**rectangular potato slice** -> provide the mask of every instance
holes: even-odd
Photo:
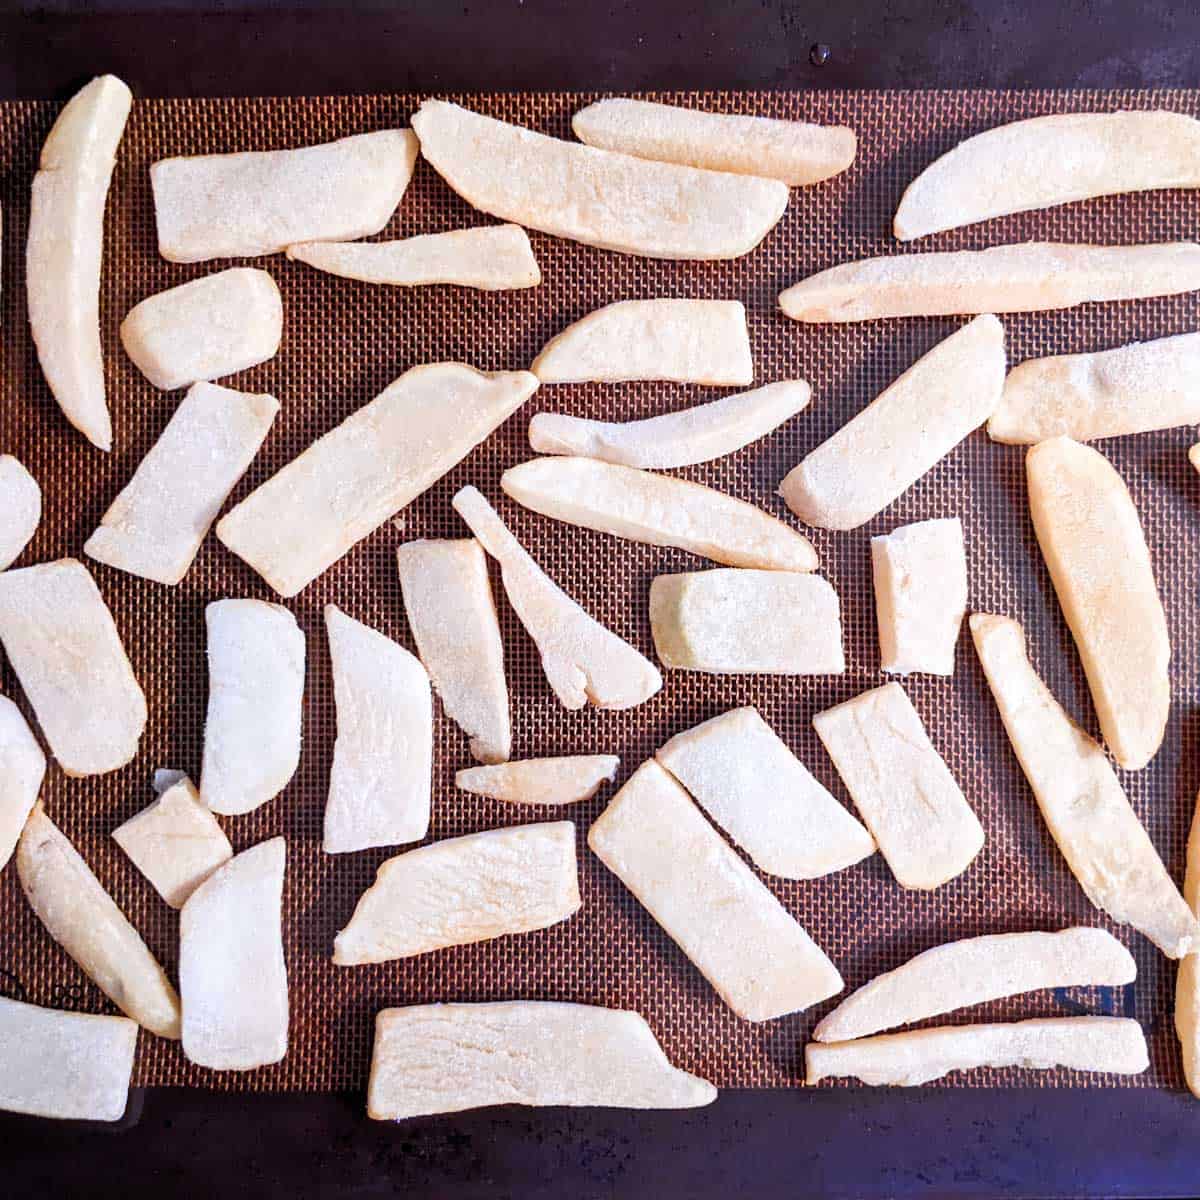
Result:
[[[1200,1100],[1200,953],[1194,950],[1182,957],[1177,974],[1174,1016],[1174,1025],[1180,1043],[1185,1081],[1194,1096]],[[1186,902],[1193,914],[1200,918],[1200,798],[1198,798],[1187,843],[1186,870],[1183,893]]]
[[[752,706],[731,710],[672,737],[654,756],[764,872],[790,879],[813,879],[845,868],[874,853],[877,845],[868,831],[815,779]]]
[[[496,1105],[617,1107],[630,1109],[685,1108],[710,1104],[718,1094],[711,1084],[672,1066],[645,1020],[635,1012],[559,1002],[510,1001],[489,1003],[433,1004],[381,1010],[377,1016],[368,1095],[368,1115],[375,1120],[394,1120]]]
[[[0,639],[56,759],[67,776],[103,774],[125,765],[136,754],[147,717],[146,699],[134,675],[109,609],[86,566],[73,558],[0,573]]]
[[[381,865],[374,884],[361,896],[350,922],[335,937],[333,962],[343,966],[390,961],[444,948],[547,928],[572,916],[580,907],[574,825],[569,820],[492,830],[436,842],[391,858]]]
[[[436,363],[412,368],[254,491],[217,523],[217,538],[247,562],[283,597],[292,597],[458,463],[526,401],[537,388],[537,378],[526,372],[482,373],[460,363]]]
[[[732,566],[785,571],[812,571],[819,565],[817,555],[808,539],[772,515],[743,500],[690,481],[587,458],[550,457],[531,460],[508,469],[500,479],[503,491],[526,508],[558,520],[643,543],[680,548]]]
[[[42,511],[42,493],[37,481],[15,457],[5,454],[0,456],[0,571],[7,569],[20,555],[34,535],[40,523]]]
[[[830,1077],[849,1076],[873,1086],[916,1086],[955,1072],[986,1067],[1040,1069],[1062,1068],[1117,1074],[1141,1074],[1150,1064],[1142,1027],[1135,1020],[1111,1017],[1071,1017],[1029,1020],[1006,1024],[982,1024],[932,1028],[835,1043],[809,1042],[805,1049],[808,1086]]]
[[[95,560],[166,585],[176,584],[186,575],[218,512],[262,445],[280,408],[273,396],[249,394],[204,382],[191,387],[159,438],[104,515],[100,525],[83,546],[86,554]]]
[[[417,649],[447,715],[468,734],[472,756],[485,763],[505,762],[511,753],[511,723],[501,635],[484,552],[475,538],[448,540],[416,540],[397,547],[397,565],[405,610]]]
[[[525,231],[519,225],[505,224],[416,236],[397,241],[370,243],[344,242],[312,242],[288,246],[286,256],[337,276],[375,284],[406,286],[446,284],[470,287],[487,291],[527,288],[540,285],[542,276]]]
[[[45,757],[22,713],[10,699],[0,694],[0,872],[13,854],[27,819],[37,802],[46,768]]]
[[[614,755],[579,755],[532,759],[464,769],[456,772],[455,785],[465,791],[510,803],[560,805],[574,804],[589,799],[597,793],[601,786],[615,778],[620,759]]]
[[[898,882],[908,889],[935,889],[968,869],[985,842],[983,829],[949,769],[929,739],[923,723],[902,687],[894,681],[813,716],[813,725]]]
[[[1028,242],[982,249],[886,256],[841,264],[800,281],[780,294],[779,303],[787,316],[806,323],[852,322],[894,317],[1026,312],[1066,308],[1089,302],[1128,300],[1190,292],[1200,287],[1200,245],[1189,242],[1112,246]]]
[[[182,1040],[184,1054],[192,1063],[218,1070],[249,1070],[283,1060],[288,1050],[289,1006],[287,978],[282,939],[282,898],[286,861],[286,842],[280,836],[248,848],[223,865],[189,896],[180,915],[180,982],[183,1009]]]
[[[1106,930],[1077,926],[1057,932],[1025,932],[988,935],[955,941],[924,951],[892,971],[879,975],[845,999],[814,1028],[812,1038],[822,1042],[848,1041],[973,1005],[1036,990],[1082,986],[1120,986],[1134,981],[1138,969],[1129,951]]]
[[[377,233],[386,225],[409,184],[418,151],[417,139],[411,130],[393,129],[350,136],[333,142],[287,150],[177,157],[160,160],[150,167],[160,254],[172,262],[197,262],[215,258],[250,257],[274,253],[300,242],[349,240]]]
[[[1005,371],[1004,328],[995,316],[983,315],[968,323],[932,348],[842,428],[804,458],[783,480],[779,490],[789,507],[806,523],[825,529],[848,530],[860,526],[884,510],[989,418],[1001,401]]]
[[[1169,635],[1139,515],[1122,477],[1098,451],[1065,438],[1055,438],[1031,448],[1025,459],[1032,522],[1062,610],[1076,642],[1105,739],[1119,764],[1130,771],[1145,767],[1161,745],[1170,709]]]
[[[457,193],[477,209],[526,227],[619,252],[668,259],[725,259],[738,257],[752,250],[779,220],[788,202],[788,188],[781,182],[644,160],[557,139],[478,114],[444,101],[426,100],[412,119],[423,156]]]
[[[331,603],[324,608],[333,670],[337,730],[324,825],[323,849],[330,854],[417,841],[427,836],[430,816],[433,726],[430,680],[418,659],[386,636],[351,618]]]
[[[592,826],[587,837],[590,848],[646,908],[737,1015],[749,1021],[763,1021],[803,1010],[841,991],[844,985],[838,971],[822,950],[703,817],[679,783],[653,759],[639,767]]]
[[[961,520],[955,518],[929,520],[895,528],[891,533],[870,539],[882,671],[904,675],[915,672],[949,676],[954,674],[955,649],[967,604],[967,566]]]
[[[0,1106],[2,1110],[47,1118],[114,1122],[121,1119],[126,1110],[137,1039],[137,1024],[123,1017],[54,1011],[0,996]]]
[[[787,675],[840,674],[845,670],[839,600],[831,585],[820,576],[781,571],[717,569],[655,577],[651,584],[649,608],[652,633],[657,653],[665,667],[722,674],[778,674]]]
[[[1200,946],[1200,929],[1129,802],[1103,750],[1069,718],[1029,663],[1023,630],[1015,621],[996,615],[976,613],[969,622],[975,646],[1008,735],[1053,838],[1090,901],[1118,922],[1132,924],[1171,958],[1179,958]]]

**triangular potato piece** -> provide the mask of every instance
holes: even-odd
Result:
[[[20,555],[35,533],[40,523],[42,510],[42,492],[36,480],[14,456],[0,454],[0,571],[7,569]]]
[[[46,768],[45,757],[22,713],[10,699],[0,695],[0,871],[7,864],[15,849],[29,815],[37,802]]]
[[[510,803],[525,804],[567,805],[591,799],[605,783],[615,778],[620,759],[614,755],[578,755],[572,756],[541,758],[469,768],[457,771],[455,785],[465,791]]]

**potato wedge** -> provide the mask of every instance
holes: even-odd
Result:
[[[752,706],[733,709],[674,736],[656,752],[655,760],[675,777],[708,814],[763,871],[787,879],[813,879],[843,869],[876,852],[875,841],[868,831],[815,779]]]
[[[195,262],[228,257],[240,258],[271,254],[301,242],[350,240],[379,232],[386,225],[410,182],[418,151],[417,139],[411,130],[392,129],[349,136],[333,142],[287,150],[174,157],[158,161],[150,167],[160,255],[172,262]]]
[[[465,791],[510,803],[527,804],[568,805],[591,799],[606,782],[611,782],[615,777],[620,761],[616,755],[578,755],[533,759],[462,769],[455,774],[455,785]]]
[[[415,366],[255,490],[217,523],[217,538],[248,563],[283,597],[292,597],[458,463],[526,401],[537,388],[537,379],[527,372],[482,373],[457,362]]]
[[[449,284],[489,291],[527,288],[539,285],[543,279],[525,230],[517,225],[508,224],[456,230],[379,243],[335,242],[300,243],[287,247],[287,257],[328,273],[373,284],[412,286]]]
[[[817,555],[808,539],[769,513],[745,501],[694,482],[588,458],[548,457],[529,461],[508,469],[501,478],[501,489],[524,507],[558,520],[643,543],[680,548],[726,565],[782,571],[813,571],[818,565]]]
[[[180,981],[183,1007],[182,1042],[185,1056],[194,1064],[218,1070],[248,1070],[280,1061],[287,1054],[289,1018],[288,986],[282,939],[282,898],[286,861],[286,842],[278,836],[241,852],[205,880],[184,903],[180,918]]]
[[[654,760],[647,760],[634,773],[589,830],[588,845],[666,931],[735,1013],[748,1021],[763,1021],[803,1010],[841,991],[844,984],[833,963],[705,819],[677,781]]]
[[[1200,442],[1189,448],[1188,453],[1188,457],[1189,461],[1197,471],[1200,471]]]
[[[512,606],[538,648],[546,677],[559,702],[569,709],[579,709],[590,703],[601,709],[627,709],[644,702],[660,690],[663,681],[656,667],[645,657],[590,616],[579,604],[566,595],[542,570],[517,541],[482,494],[469,485],[456,494],[451,503],[485,549],[500,564],[505,591]]]
[[[84,545],[84,552],[94,560],[165,585],[176,585],[185,576],[226,499],[249,466],[269,432],[280,407],[273,396],[249,394],[202,382],[191,387],[159,438],[104,515],[100,525]]]
[[[26,253],[26,286],[29,320],[41,367],[51,391],[69,422],[102,451],[112,449],[112,427],[106,399],[99,317],[99,293],[105,205],[117,151],[133,99],[129,88],[113,75],[95,77],[70,100],[59,115],[42,148],[39,167],[33,182]]]
[[[1057,932],[1017,932],[968,938],[937,946],[878,976],[846,998],[815,1027],[811,1036],[819,1042],[838,1042],[862,1037],[981,1003],[1036,990],[1082,986],[1121,986],[1136,979],[1137,967],[1129,951],[1106,930],[1076,926]]]
[[[47,1118],[114,1122],[121,1119],[126,1110],[137,1039],[137,1023],[122,1017],[55,1011],[0,996],[0,1106],[2,1110]]]
[[[1027,312],[1066,308],[1089,302],[1128,300],[1190,292],[1200,287],[1200,245],[1188,242],[1116,246],[1029,242],[969,250],[887,256],[841,264],[804,279],[781,293],[779,302],[786,315],[803,323],[844,323],[895,317]]]
[[[45,757],[22,713],[9,698],[0,695],[0,871],[12,856],[26,822],[38,799],[46,768]]]
[[[58,763],[69,776],[103,774],[125,765],[135,756],[148,715],[144,693],[137,682],[109,610],[87,567],[75,559],[67,559],[0,573],[0,639]]]
[[[49,934],[123,1013],[157,1035],[172,1040],[180,1037],[180,1005],[178,996],[153,954],[71,843],[38,805],[33,809],[19,840],[15,857],[19,881],[29,904]]]
[[[769,674],[792,675],[839,674],[845,670],[839,598],[827,580],[815,575],[780,571],[718,569],[654,577],[650,591],[649,614],[656,652],[665,667],[721,674]]]
[[[672,1066],[645,1020],[635,1012],[578,1004],[538,1001],[512,1001],[487,1003],[432,1004],[382,1010],[377,1014],[368,1097],[368,1115],[375,1120],[393,1120],[498,1105],[615,1107],[636,1109],[697,1107],[713,1102],[718,1092],[706,1081]]]
[[[250,599],[227,599],[210,603],[205,611],[208,645],[209,692],[204,737],[200,791],[203,802],[214,812],[239,816],[258,807],[283,791],[298,767],[301,743],[302,702],[305,677],[305,638],[292,614],[281,606]]]
[[[847,530],[860,526],[884,510],[991,416],[1001,401],[1005,370],[1004,328],[994,315],[979,316],[932,348],[827,441],[808,454],[784,479],[778,489],[790,508],[805,522],[820,528]]]
[[[40,523],[42,510],[42,494],[38,483],[17,459],[10,455],[0,455],[0,571],[6,569],[17,559],[34,535]]]
[[[929,739],[923,723],[902,687],[894,681],[813,716],[813,725],[899,884],[906,889],[935,889],[967,870],[984,845],[984,831],[946,764]]]
[[[983,1067],[1041,1069],[1063,1067],[1074,1070],[1138,1075],[1150,1065],[1145,1038],[1138,1021],[1123,1018],[1090,1016],[1029,1020],[1005,1024],[982,1024],[932,1028],[835,1043],[809,1042],[805,1051],[807,1069],[806,1084],[813,1085],[828,1077],[849,1076],[873,1086],[916,1086],[955,1072]]]
[[[444,101],[426,100],[412,118],[422,154],[455,191],[477,209],[542,232],[625,253],[668,259],[729,259],[749,253],[777,223],[787,205],[788,189],[780,182],[649,161],[556,139],[478,114]]]
[[[753,382],[753,366],[744,306],[740,301],[681,299],[625,300],[595,310],[566,328],[547,343],[530,368],[543,384],[597,381],[662,380],[719,385],[745,385]]]
[[[1036,534],[1060,604],[1079,651],[1105,740],[1120,766],[1132,771],[1146,766],[1163,740],[1170,705],[1169,640],[1167,625],[1139,515],[1122,477],[1098,451],[1065,438],[1055,438],[1033,447],[1025,457],[1030,508]]]
[[[646,159],[683,164],[694,167],[779,180],[790,186],[804,186],[825,180],[846,170],[856,157],[857,139],[854,129],[754,116],[710,113],[654,102],[625,98],[608,98],[594,103],[577,112],[572,119],[573,133],[585,144]]]
[[[1183,114],[1161,111],[1120,111],[1108,113],[1069,113],[1035,117],[994,127],[961,142],[926,168],[905,190],[894,218],[894,236],[903,241],[1005,215],[1107,195],[1161,188],[1200,187],[1200,122]]]
[[[1103,750],[1068,717],[1029,663],[1022,628],[1014,621],[998,615],[975,613],[969,622],[976,649],[1010,740],[1049,829],[1073,874],[1092,903],[1116,920],[1140,930],[1170,958],[1179,958],[1200,946],[1200,929],[1130,804]]]
[[[1185,1081],[1194,1096],[1200,1100],[1200,954],[1193,950],[1182,958],[1177,974],[1174,1016],[1175,1029],[1180,1042]],[[1200,919],[1200,798],[1198,798],[1187,843],[1187,862],[1183,893],[1185,900],[1193,914]]]
[[[381,865],[374,884],[361,896],[351,920],[335,937],[333,963],[346,966],[405,958],[444,948],[547,928],[572,916],[580,907],[574,825],[569,820],[499,829],[439,841],[391,858]]]
[[[538,412],[530,421],[529,434],[530,447],[540,454],[578,455],[631,467],[650,468],[676,468],[709,461],[737,451],[771,432],[808,406],[812,391],[806,382],[798,379],[779,382],[651,418],[623,423],[596,421],[564,413]]]

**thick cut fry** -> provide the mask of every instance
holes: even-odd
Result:
[[[873,576],[882,670],[903,675],[918,672],[949,676],[954,674],[955,649],[967,603],[967,568],[961,520],[956,518],[931,520],[898,527],[889,534],[871,538]]]
[[[137,1038],[137,1023],[122,1017],[55,1011],[0,996],[0,1109],[47,1118],[118,1122],[126,1111]]]
[[[441,841],[399,855],[381,864],[375,882],[362,896],[349,923],[335,938],[333,962],[342,966],[390,961],[449,947],[547,928],[572,916],[580,907],[574,823],[566,821],[498,829]]]
[[[1182,958],[1177,975],[1174,1018],[1175,1029],[1180,1042],[1185,1080],[1193,1095],[1200,1099],[1200,953],[1194,950]],[[1184,898],[1193,914],[1200,918],[1200,798],[1192,820],[1187,846],[1187,861],[1184,888]]]
[[[828,440],[806,456],[783,480],[779,492],[801,520],[821,528],[847,530],[860,526],[884,510],[988,418],[1001,401],[1005,369],[1004,330],[995,315],[981,315],[935,346]]]
[[[33,182],[26,257],[26,287],[30,325],[42,370],[52,392],[68,420],[101,450],[111,450],[112,430],[106,399],[99,318],[99,293],[105,205],[116,154],[133,99],[126,84],[110,74],[92,79],[62,110],[43,146],[38,171]]]
[[[457,492],[451,503],[483,547],[501,566],[503,584],[510,603],[539,650],[543,670],[556,696],[566,709],[579,709],[590,703],[602,709],[627,709],[642,703],[661,689],[663,679],[654,664],[590,616],[546,575],[512,535],[483,495],[470,485]]]
[[[468,734],[472,756],[484,763],[505,762],[511,753],[511,724],[501,636],[483,549],[474,538],[450,540],[418,540],[401,545],[397,551],[398,573],[407,618],[422,661],[447,715]]]
[[[718,1092],[708,1082],[672,1066],[645,1020],[635,1012],[559,1002],[510,1001],[473,1004],[434,1004],[381,1010],[377,1016],[368,1095],[368,1115],[375,1120],[393,1120],[497,1105],[614,1107],[638,1109],[697,1107],[713,1102]]]
[[[576,113],[571,121],[574,134],[585,144],[642,158],[743,175],[777,179],[791,186],[808,186],[841,173],[854,162],[858,140],[852,128],[752,116],[717,114],[628,98],[612,98],[595,102]]]
[[[623,423],[597,421],[562,413],[539,412],[532,418],[529,428],[530,446],[538,453],[582,456],[632,467],[649,468],[675,468],[710,461],[736,451],[766,435],[807,407],[812,391],[803,379],[779,382],[656,417]]]
[[[482,373],[460,363],[436,363],[412,368],[371,401],[317,441],[234,508],[217,525],[217,537],[250,565],[283,597],[293,596],[463,459],[531,396],[537,387],[537,378],[526,372]]]
[[[166,585],[176,584],[186,575],[218,512],[262,445],[280,408],[273,396],[249,394],[208,383],[197,383],[189,390],[160,437],[105,514],[100,525],[84,545],[84,552],[95,560]]]
[[[530,368],[543,384],[596,381],[661,380],[719,385],[746,385],[753,381],[753,366],[744,306],[738,301],[681,299],[625,300],[598,309],[571,325],[547,343]]]
[[[86,566],[73,558],[0,573],[0,639],[53,753],[66,775],[81,776],[106,773],[124,765],[134,757],[148,716],[145,697],[135,677],[109,610]]]
[[[15,704],[5,696],[0,695],[0,871],[7,864],[15,849],[27,819],[36,804],[44,776],[46,765],[45,757],[25,719]]]
[[[1069,1017],[1022,1021],[1008,1024],[984,1024],[932,1028],[835,1043],[810,1042],[806,1047],[807,1084],[811,1086],[828,1077],[849,1076],[873,1086],[917,1086],[953,1072],[985,1067],[1002,1068],[1050,1069],[1054,1067],[1119,1074],[1140,1074],[1150,1065],[1143,1031],[1137,1021],[1112,1017]]]
[[[200,792],[203,802],[217,814],[240,815],[251,811],[280,793],[294,775],[300,757],[303,689],[305,677],[305,638],[291,613],[281,606],[250,599],[227,599],[210,603],[205,610],[208,644],[209,693],[204,738]]]
[[[853,322],[892,317],[1028,312],[1072,307],[1081,303],[1126,300],[1188,292],[1200,288],[1200,245],[1189,242],[1116,246],[1028,242],[970,250],[888,256],[841,264],[810,277],[780,293],[780,304],[787,316],[806,323]]]
[[[967,139],[929,165],[906,189],[894,218],[894,234],[902,242],[995,217],[1106,195],[1162,188],[1200,186],[1200,123],[1190,116],[1164,111],[1121,111],[1110,113],[1076,113],[1041,116],[998,126]]]
[[[591,827],[587,844],[646,908],[736,1014],[749,1021],[763,1021],[805,1009],[843,990],[843,980],[828,957],[704,818],[677,781],[651,759],[638,768]]]
[[[651,585],[649,608],[652,633],[657,654],[665,667],[722,674],[772,674],[791,675],[840,674],[845,670],[839,600],[831,585],[819,576],[789,572],[730,569],[656,576]]]
[[[433,726],[430,681],[419,660],[394,641],[342,613],[334,604],[324,608],[334,680],[337,732],[324,825],[323,849],[329,854],[418,841],[429,832]]]
[[[787,186],[779,182],[648,161],[553,138],[469,111],[446,101],[426,100],[412,119],[422,154],[454,190],[477,209],[542,232],[625,253],[671,259],[729,259],[749,253],[777,223],[788,203]]]
[[[809,772],[752,706],[726,712],[673,737],[656,752],[656,760],[667,769],[762,870],[787,879],[812,879],[846,868],[875,852],[876,846],[871,835]]]
[[[282,335],[283,307],[278,287],[268,272],[252,268],[232,268],[174,287],[143,300],[130,311],[120,326],[120,338],[129,357],[155,388],[169,391],[200,381],[209,381],[250,368],[272,358],[278,351]]]
[[[28,902],[51,936],[113,1002],[131,1018],[158,1036],[176,1040],[180,1035],[180,1000],[152,953],[77,851],[38,805],[32,812],[21,836],[15,856],[19,879]]]
[[[231,844],[210,810],[202,804],[194,785],[186,777],[165,790],[154,802],[113,831],[112,837],[170,907],[179,909],[200,884],[233,856]]]
[[[889,683],[815,715],[812,723],[897,880],[905,889],[935,889],[966,870],[984,845],[984,831],[947,766],[931,742],[919,716],[899,683]]]
[[[988,935],[951,942],[923,952],[892,971],[881,974],[846,998],[816,1026],[811,1037],[822,1042],[846,1041],[944,1014],[953,1010],[1030,991],[1077,986],[1121,986],[1136,979],[1137,967],[1129,951],[1106,930],[1076,926],[1057,932],[1025,932]]]
[[[1151,431],[1200,422],[1200,332],[1131,344],[1103,352],[1032,359],[1017,365],[1006,378],[1002,402],[987,424],[991,439],[1012,444],[1032,444],[1064,434],[1079,441]]]
[[[288,246],[287,256],[334,275],[375,284],[406,286],[450,284],[488,291],[527,288],[539,285],[543,279],[525,230],[512,224],[449,231],[382,243],[316,242]]]
[[[1031,448],[1026,459],[1030,507],[1035,531],[1065,617],[1077,645],[1105,739],[1120,766],[1132,770],[1145,767],[1163,740],[1170,704],[1168,629],[1140,519],[1123,479],[1098,451],[1065,438],[1056,438]]]
[[[762,509],[698,483],[593,459],[573,457],[548,457],[529,461],[505,471],[500,487],[518,503],[546,516],[634,541],[678,548],[733,566],[800,572],[815,570],[819,558],[808,539]]]
[[[172,262],[197,262],[215,258],[260,256],[277,252],[299,242],[349,240],[377,233],[386,225],[409,184],[418,151],[417,139],[410,130],[393,129],[356,135],[328,143],[288,150],[177,157],[157,161],[150,169],[160,254]]]
[[[10,455],[0,455],[0,571],[6,569],[17,559],[33,536],[40,522],[42,509],[42,494],[38,483],[17,459]]]
[[[579,755],[535,759],[463,769],[456,773],[455,785],[465,791],[511,803],[528,804],[567,805],[590,799],[604,784],[615,778],[620,759],[614,755]]]
[[[1118,922],[1131,924],[1156,944],[1168,957],[1179,958],[1200,946],[1200,930],[1134,811],[1102,749],[1069,718],[1029,663],[1022,627],[1006,617],[976,613],[969,622],[976,649],[1011,742],[1053,838],[1090,901]]]
[[[286,842],[280,836],[247,849],[222,866],[190,895],[180,915],[180,982],[183,1008],[182,1039],[184,1053],[191,1062],[218,1070],[248,1070],[280,1061],[287,1054],[289,1018],[288,987],[282,940],[282,895],[286,862]]]

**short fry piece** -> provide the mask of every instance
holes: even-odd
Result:
[[[1023,630],[1015,621],[996,615],[976,613],[969,622],[976,649],[1011,743],[1053,838],[1090,901],[1118,922],[1132,924],[1171,958],[1179,958],[1200,946],[1200,928],[1170,877],[1101,748],[1068,717],[1029,663]]]
[[[29,815],[37,802],[45,772],[46,761],[42,751],[20,710],[9,698],[0,695],[0,871],[7,864],[13,853]]]
[[[1177,974],[1174,1017],[1175,1029],[1180,1042],[1185,1080],[1193,1095],[1200,1099],[1200,954],[1194,949],[1182,958]],[[1187,846],[1187,862],[1183,893],[1185,900],[1193,914],[1200,918],[1200,799],[1198,799],[1191,826]]]
[[[393,1120],[505,1104],[533,1106],[596,1106],[639,1109],[696,1107],[713,1102],[717,1094],[711,1084],[672,1066],[645,1020],[635,1012],[559,1002],[513,1001],[475,1004],[436,1004],[386,1009],[378,1012],[368,1095],[368,1115],[375,1120]]]
[[[1198,472],[1200,472],[1200,442],[1189,448],[1188,453],[1188,457],[1189,461]]]
[[[563,821],[505,828],[439,841],[393,857],[380,866],[375,882],[362,896],[349,923],[335,937],[333,962],[342,966],[391,961],[454,946],[547,928],[572,916],[580,907],[574,823]]]
[[[11,455],[0,455],[0,571],[9,567],[20,555],[37,530],[42,514],[42,494],[38,483],[19,461]]]
[[[615,778],[620,759],[614,755],[579,755],[535,759],[469,768],[457,771],[455,785],[465,791],[511,803],[527,804],[568,805],[591,799],[603,785]]]

